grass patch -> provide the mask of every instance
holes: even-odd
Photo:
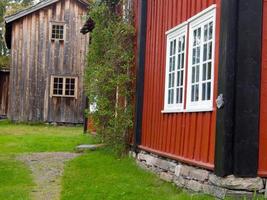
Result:
[[[214,199],[207,196],[201,195],[190,195],[178,189],[172,185],[159,180],[155,175],[148,173],[137,167],[134,161],[130,158],[118,159],[103,150],[102,151],[92,152],[77,158],[69,162],[65,169],[63,180],[63,185],[62,200],[97,200],[101,199],[110,200],[167,200],[203,200]]]
[[[15,160],[13,156],[6,156],[2,155],[1,157],[0,155],[0,199],[9,200],[28,200],[30,199],[29,194],[33,186],[33,182],[31,177],[29,169],[27,169],[25,165],[20,162]]]
[[[39,125],[14,124],[7,121],[0,121],[0,153],[6,153],[10,154],[15,153],[38,152],[70,152],[74,150],[75,146],[82,144],[86,144],[94,142],[92,138],[87,135],[82,135],[83,131],[82,127],[57,127],[39,124]]]

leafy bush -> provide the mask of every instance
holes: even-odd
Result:
[[[133,95],[132,83],[134,78],[134,76],[131,69],[133,65],[134,55],[133,47],[134,29],[132,25],[120,15],[114,10],[115,6],[119,4],[118,0],[113,1],[113,5],[110,0],[106,2],[92,4],[89,15],[95,21],[95,27],[91,35],[92,40],[89,46],[88,61],[88,65],[86,73],[86,88],[90,103],[96,106],[95,112],[88,113],[92,116],[97,133],[106,144],[111,146],[118,153],[126,152],[128,141],[129,143],[129,130],[132,128],[133,122],[131,99]]]
[[[10,57],[8,56],[0,56],[0,69],[8,69],[10,66]]]

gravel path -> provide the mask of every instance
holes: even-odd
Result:
[[[23,154],[18,156],[17,159],[25,163],[30,169],[33,175],[34,180],[36,185],[33,190],[31,195],[34,200],[60,200],[61,184],[61,176],[63,175],[64,167],[65,162],[70,160],[80,155],[81,154],[69,153],[63,153],[57,152],[55,153],[43,153]]]

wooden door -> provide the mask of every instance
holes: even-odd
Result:
[[[8,101],[9,85],[9,72],[1,72],[0,70],[0,116],[6,116],[8,111]]]

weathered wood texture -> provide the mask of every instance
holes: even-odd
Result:
[[[9,72],[1,72],[0,70],[0,115],[5,115],[3,116],[7,115],[8,107],[8,100],[9,84]]]
[[[88,49],[89,35],[81,35],[80,29],[85,21],[87,12],[87,7],[74,0],[62,0],[58,2],[13,22],[12,26],[12,62],[10,82],[9,119],[16,121],[40,121],[51,122],[74,123],[83,123],[83,111],[85,102],[83,84],[84,71],[86,60],[86,53]],[[50,97],[50,87],[51,75],[74,76],[78,76],[78,98]],[[50,23],[53,21],[62,22],[66,23],[66,39],[64,42],[60,41],[50,41]]]
[[[141,148],[148,151],[210,169],[214,168],[215,139],[216,125],[216,109],[215,100],[217,96],[218,64],[220,15],[220,0],[147,0],[148,5],[147,16],[147,34],[146,55],[145,72],[144,95],[144,100],[142,129]],[[213,4],[217,4],[216,23],[216,40],[214,82],[214,111],[210,112],[188,113],[183,113],[163,114],[164,102],[165,69],[166,49],[166,37],[165,32],[178,25],[200,12]],[[137,6],[134,6],[136,15],[138,16]]]

